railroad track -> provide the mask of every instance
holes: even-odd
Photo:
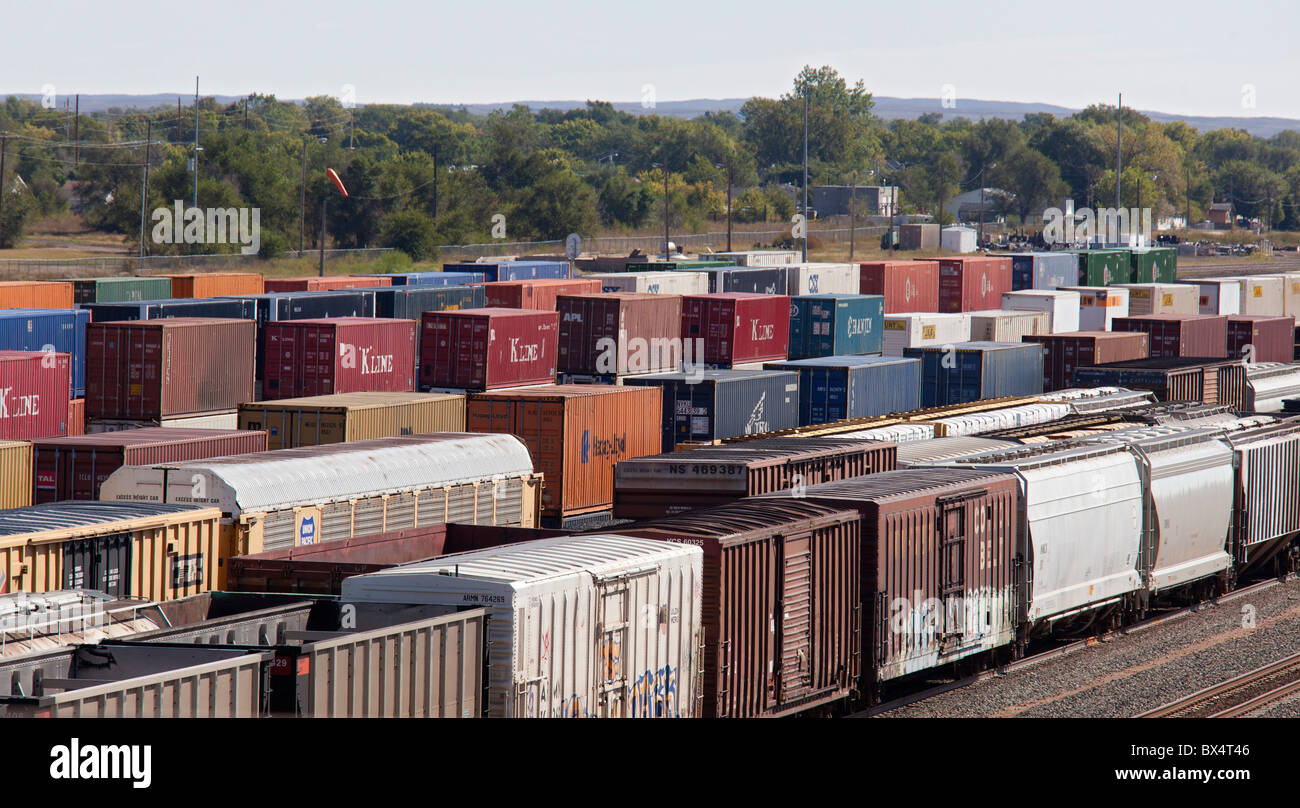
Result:
[[[1175,701],[1136,716],[1140,718],[1221,718],[1244,717],[1300,691],[1300,652],[1249,672],[1208,687]]]

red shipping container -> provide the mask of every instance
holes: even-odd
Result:
[[[742,364],[787,358],[789,338],[789,310],[790,300],[789,296],[746,293],[719,293],[684,297],[682,306],[681,333],[684,357],[687,353],[693,362],[726,367]],[[685,344],[685,340],[703,340],[703,360],[695,342]]]
[[[553,311],[493,308],[452,311],[423,312],[421,325],[420,382],[422,388],[447,388],[479,390],[555,382],[558,335],[558,314]]]
[[[884,299],[884,313],[938,313],[939,295],[939,267],[936,261],[884,261],[860,263],[860,293],[882,295]]]
[[[69,400],[69,408],[66,435],[70,436],[77,436],[85,434],[85,401],[82,397]]]
[[[1111,328],[1113,332],[1141,332],[1150,336],[1149,350],[1151,358],[1195,357],[1204,358],[1227,358],[1227,317],[1218,315],[1182,314],[1152,314],[1139,316],[1113,319]]]
[[[241,403],[253,400],[256,327],[252,320],[216,318],[173,318],[152,320],[92,323],[87,327],[86,412],[88,417],[148,420],[234,409]]]
[[[267,432],[260,430],[225,430],[152,427],[115,432],[38,440],[33,445],[33,504],[65,500],[98,500],[101,484],[110,474],[125,465],[145,465],[203,459],[267,450]]]
[[[1012,259],[1008,256],[984,256],[980,257],[948,258],[938,260],[939,272],[938,311],[942,313],[953,313],[1000,309],[1003,294],[1012,291]]]
[[[387,286],[391,286],[391,278],[380,276],[336,276],[294,278],[265,278],[265,293],[286,292],[319,291]]]
[[[416,322],[412,320],[349,317],[272,322],[266,324],[266,346],[263,371],[264,388],[263,395],[266,400],[356,392],[408,392],[414,390],[416,365],[415,356]]]
[[[1248,362],[1273,362],[1290,363],[1294,361],[1294,350],[1295,316],[1250,315],[1228,315],[1227,320],[1227,359],[1243,359]]]
[[[682,297],[675,295],[628,293],[561,295],[555,304],[559,315],[559,337],[557,370],[564,373],[595,374],[645,373],[676,370],[681,350],[672,350],[672,346],[678,346],[681,329]]]
[[[1038,343],[1044,347],[1044,392],[1070,388],[1074,386],[1074,370],[1078,367],[1147,358],[1149,353],[1149,336],[1142,332],[1119,333],[1099,331],[1080,331],[1055,334],[1027,335],[1022,337],[1022,341]]]
[[[578,279],[533,279],[516,281],[490,282],[481,284],[485,291],[485,306],[492,308],[511,308],[541,310],[556,310],[556,300],[559,295],[598,293],[602,291],[602,283],[598,280]]]
[[[0,351],[0,439],[13,440],[26,440],[64,435],[67,431],[71,394],[71,355],[63,353]]]

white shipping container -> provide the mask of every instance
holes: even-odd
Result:
[[[698,687],[695,656],[701,644],[702,550],[699,546],[609,535],[546,539],[445,556],[344,579],[341,598],[344,603],[389,603],[487,607],[489,611],[488,712],[489,717],[694,717]]]
[[[883,354],[887,356],[902,356],[905,348],[939,345],[970,341],[970,314],[954,313],[903,313],[886,315],[883,320]]]
[[[1127,317],[1130,313],[1130,290],[1116,286],[1104,287],[1074,286],[1061,289],[1080,293],[1080,330],[1091,331],[1110,331],[1113,319],[1117,317]]]
[[[860,294],[860,271],[853,264],[827,263],[805,263],[791,266],[788,271],[787,292],[790,296],[818,294]]]
[[[970,312],[970,339],[974,341],[1009,342],[1021,342],[1023,336],[1050,333],[1050,318],[1048,312],[1034,311],[989,310]]]
[[[1240,313],[1241,303],[1241,282],[1234,279],[1202,279],[1185,283],[1199,287],[1199,313],[1211,315],[1231,315]]]
[[[1050,423],[1065,417],[1071,413],[1071,408],[1065,403],[1037,403],[963,415],[934,419],[936,434],[946,437],[971,436],[1006,429]]]
[[[959,253],[971,253],[977,249],[977,233],[974,229],[965,227],[950,227],[940,230],[940,247],[945,251]]]
[[[87,419],[85,430],[86,434],[97,434],[152,427],[195,429],[238,429],[238,410],[229,410],[171,419],[149,420],[100,419]]]
[[[1285,302],[1283,296],[1285,280],[1282,276],[1243,276],[1235,278],[1224,278],[1238,280],[1241,285],[1241,313],[1280,316],[1284,315]]]
[[[1282,285],[1283,315],[1294,315],[1300,322],[1300,273],[1276,273],[1275,277],[1282,278]]]
[[[1189,284],[1176,284],[1151,283],[1147,284],[1120,284],[1120,288],[1126,288],[1130,291],[1129,308],[1129,316],[1139,316],[1149,314],[1198,314],[1200,310],[1200,287]]]
[[[707,294],[709,281],[707,273],[691,271],[654,271],[642,272],[596,273],[583,276],[584,279],[595,279],[601,282],[603,292],[625,292],[680,295],[690,295]]]
[[[800,253],[795,251],[734,251],[730,252],[718,252],[707,256],[708,260],[732,261],[735,265],[745,267],[774,267],[794,265],[799,262]]]
[[[1081,293],[1071,290],[1024,290],[1003,294],[1002,305],[1004,309],[1042,311],[1049,314],[1049,333],[1066,333],[1080,330]]]
[[[933,424],[924,423],[900,424],[890,426],[870,428],[858,431],[833,434],[834,438],[846,438],[866,440],[886,440],[898,443],[920,441],[927,441],[934,438],[935,429]]]

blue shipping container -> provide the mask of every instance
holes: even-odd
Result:
[[[483,280],[487,282],[528,280],[535,279],[566,279],[570,277],[570,268],[568,262],[562,261],[510,261],[498,263],[478,263],[444,264],[443,272],[478,272],[483,274]]]
[[[1032,289],[1054,290],[1063,286],[1076,286],[1078,281],[1078,258],[1074,253],[1057,251],[1012,254],[1012,291]]]
[[[420,320],[423,312],[481,308],[485,306],[485,291],[483,286],[399,286],[375,288],[375,317]]]
[[[625,377],[623,385],[644,386],[659,386],[663,388],[663,451],[673,451],[677,443],[714,440],[791,428],[798,425],[799,375],[793,372],[758,370],[705,370],[696,375],[673,373]]]
[[[789,357],[795,359],[818,357],[878,354],[882,352],[883,296],[875,295],[828,294],[824,295],[791,297]]]
[[[85,393],[86,328],[91,314],[83,309],[0,309],[0,350],[39,351],[51,350],[56,353],[69,353],[71,357],[71,384],[73,397],[82,397]]]
[[[374,273],[369,277],[384,277],[389,278],[392,286],[427,286],[440,287],[455,286],[483,282],[485,274],[481,271],[463,272],[431,271],[427,272],[399,273]]]
[[[921,358],[921,406],[925,408],[965,403],[1007,396],[1037,395],[1043,392],[1043,353],[1041,345],[1032,343],[962,342],[949,346],[906,348],[903,356]]]
[[[869,356],[831,356],[817,358],[768,363],[763,367],[773,370],[791,370],[800,373],[799,398],[800,425],[823,424],[843,419],[877,416],[920,409],[921,385],[921,360],[911,358]]]
[[[172,299],[132,302],[81,304],[81,308],[88,310],[94,322],[128,321],[171,318],[176,317],[204,317],[246,319],[256,319],[256,302],[246,298],[202,298],[198,299]]]

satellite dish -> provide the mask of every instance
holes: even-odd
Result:
[[[580,236],[575,233],[571,233],[566,237],[565,244],[565,251],[566,257],[570,260],[574,260],[578,258],[581,253],[581,245],[582,241]]]

